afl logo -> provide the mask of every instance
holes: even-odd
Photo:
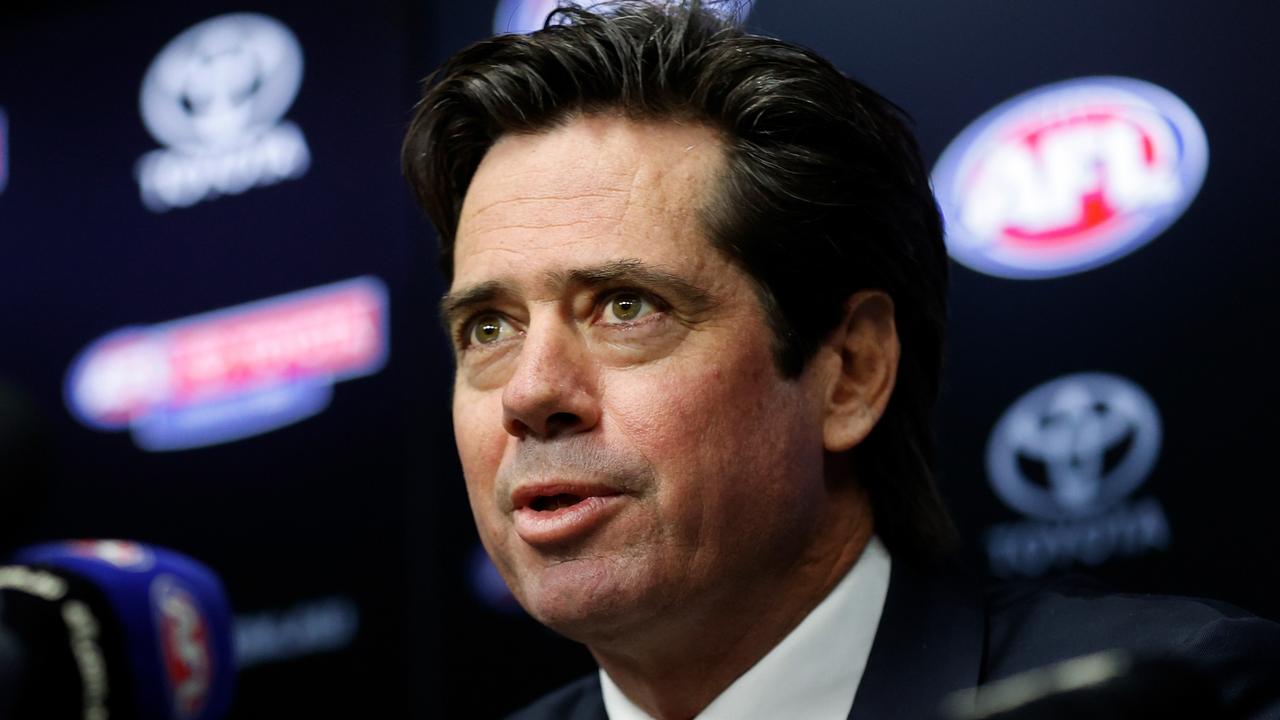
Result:
[[[1174,223],[1195,198],[1207,170],[1208,154],[1205,132],[1190,108],[1170,92],[1144,81],[1115,77],[1090,77],[1062,82],[1035,89],[997,106],[965,129],[940,156],[931,176],[946,225],[948,251],[955,260],[977,271],[1000,277],[1027,279],[1055,277],[1096,268],[1136,250]]]

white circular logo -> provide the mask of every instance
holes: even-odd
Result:
[[[494,22],[494,32],[498,34],[511,33],[530,33],[542,28],[550,13],[560,6],[574,4],[557,0],[499,0],[495,11]]]
[[[300,87],[303,65],[301,47],[292,32],[278,20],[256,13],[234,13],[208,19],[184,31],[165,46],[153,62],[143,80],[140,99],[142,116],[148,129],[158,142],[193,153],[220,151],[246,144],[276,125],[292,103]]]
[[[997,422],[987,447],[987,468],[993,489],[1010,506],[1031,516],[1047,520],[1077,519],[1107,511],[1134,491],[1146,478],[1156,462],[1161,444],[1162,427],[1155,404],[1141,388],[1124,378],[1104,373],[1081,373],[1062,377],[1041,385],[1018,399]]]
[[[579,7],[595,11],[608,11],[610,5],[617,5],[616,0],[595,1],[591,0],[499,0],[495,10],[493,29],[496,34],[513,33],[526,34],[542,29],[551,12],[560,7]],[[753,3],[746,0],[726,1],[705,3],[706,7],[719,16],[733,19],[738,23],[744,22]]]
[[[955,260],[977,271],[996,276],[1019,279],[1056,277],[1092,269],[1128,254],[1158,236],[1181,216],[1200,190],[1208,165],[1206,134],[1191,108],[1167,90],[1140,80],[1115,77],[1089,77],[1047,85],[1006,101],[972,123],[944,150],[932,173],[933,186],[946,222],[947,248]]]

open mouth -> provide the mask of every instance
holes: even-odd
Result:
[[[534,498],[528,505],[532,510],[540,512],[552,512],[575,505],[583,500],[583,496],[567,493],[559,493],[554,495],[541,495]]]
[[[516,531],[524,541],[536,546],[547,547],[585,537],[606,522],[621,509],[625,494],[607,486],[559,483],[521,488],[513,494],[512,502],[514,509],[512,516]]]

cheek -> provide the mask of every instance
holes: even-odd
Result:
[[[505,448],[500,399],[492,393],[477,393],[459,388],[455,390],[453,405],[454,433],[459,457],[461,461],[468,492],[474,509],[485,510],[484,500],[492,506],[492,499],[489,495]]]
[[[456,387],[453,405],[453,418],[457,448],[463,471],[469,503],[479,536],[486,550],[508,582],[514,577],[509,545],[508,528],[505,524],[494,493],[495,480],[506,445],[506,432],[502,429],[500,398],[489,397],[494,393],[476,392]]]
[[[606,400],[605,417],[613,420],[614,428],[620,435],[614,442],[625,443],[644,456],[665,480],[670,481],[666,476],[680,476],[695,471],[702,459],[697,450],[720,432],[716,415],[717,408],[716,375],[714,371],[696,373],[667,371],[666,367],[640,367],[614,373],[602,395]]]
[[[804,424],[797,422],[802,411],[793,388],[778,378],[770,358],[735,358],[718,358],[716,363],[685,363],[679,367],[654,367],[641,382],[639,369],[621,373],[613,378],[607,394],[618,428],[637,451],[643,453],[662,478],[660,493],[670,499],[679,496],[680,512],[691,515],[716,514],[726,505],[761,498],[762,486],[805,455],[794,432]]]

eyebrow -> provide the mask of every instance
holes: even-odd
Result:
[[[649,266],[638,259],[628,258],[591,266],[566,270],[553,270],[546,273],[547,282],[552,288],[577,287],[594,288],[611,285],[634,285],[640,288],[653,288],[667,295],[673,295],[681,301],[687,314],[696,315],[708,309],[714,304],[711,296],[701,288],[675,274]],[[440,318],[447,332],[469,309],[490,304],[499,297],[519,294],[511,283],[503,280],[491,280],[445,294],[440,303]]]
[[[457,319],[472,308],[490,304],[499,296],[514,294],[514,288],[508,283],[494,280],[481,283],[456,292],[451,291],[442,297],[440,304],[440,320],[447,333],[452,331],[453,326]]]
[[[690,311],[699,312],[711,306],[712,302],[710,295],[703,289],[675,274],[649,266],[637,259],[630,258],[605,263],[597,266],[569,270],[558,284],[593,288],[607,285],[632,284],[641,287],[650,287],[678,297],[681,301],[690,306]],[[559,279],[561,272],[548,273],[555,279]]]

